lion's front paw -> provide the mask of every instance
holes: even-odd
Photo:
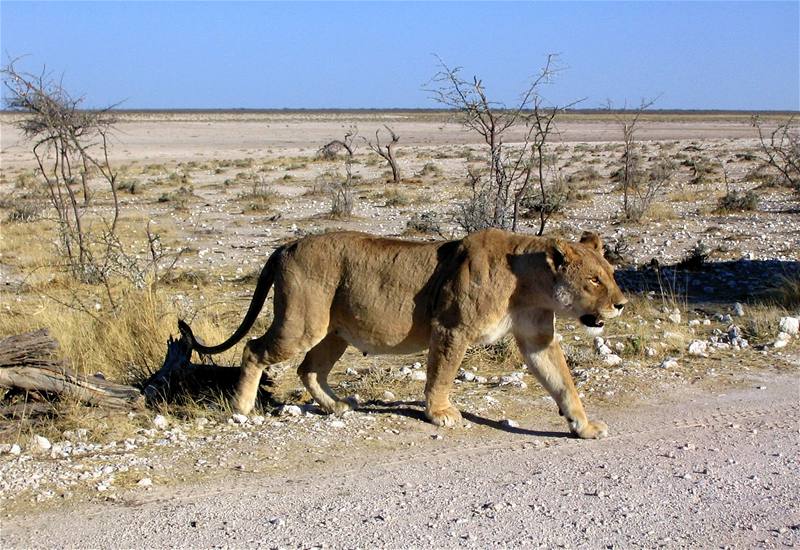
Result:
[[[585,439],[598,439],[606,437],[608,434],[608,427],[603,421],[590,421],[582,427],[573,427],[572,431],[579,437]]]
[[[451,406],[444,409],[435,411],[427,410],[426,415],[434,425],[440,426],[451,427],[460,424],[462,417],[460,411],[454,407]]]

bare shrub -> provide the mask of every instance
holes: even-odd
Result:
[[[119,204],[117,198],[117,173],[110,163],[108,140],[114,121],[108,109],[93,111],[81,109],[82,98],[74,98],[55,80],[45,73],[34,75],[16,70],[14,60],[0,70],[6,90],[5,101],[7,109],[26,113],[15,124],[32,145],[32,151],[38,166],[37,176],[43,180],[47,187],[50,201],[57,214],[60,246],[69,271],[79,281],[93,283],[102,281],[102,272],[90,243],[99,239],[90,234],[82,222],[83,214],[91,199],[88,181],[91,174],[96,174],[110,187],[113,203],[113,215],[104,225],[112,241],[119,215]],[[79,182],[81,186],[82,201],[76,188]]]
[[[370,149],[384,159],[389,165],[391,170],[393,183],[399,183],[401,179],[401,174],[395,156],[394,148],[399,141],[399,136],[388,126],[384,126],[390,135],[391,141],[386,144],[381,144],[380,137],[380,129],[376,130],[374,143],[364,138],[364,140]]]
[[[733,190],[728,192],[718,200],[717,209],[722,212],[753,211],[758,209],[759,200],[757,195],[754,191],[750,190],[743,192]]]
[[[451,68],[440,60],[440,70],[432,80],[433,87],[429,90],[437,102],[455,111],[457,118],[465,127],[481,136],[488,149],[483,170],[469,170],[467,181],[471,194],[468,202],[460,205],[455,214],[456,223],[468,232],[490,227],[517,230],[520,202],[537,176],[543,197],[547,189],[545,178],[547,164],[545,152],[548,141],[555,128],[555,116],[575,103],[562,107],[546,106],[539,89],[557,74],[556,55],[549,55],[545,65],[522,93],[520,101],[512,107],[490,100],[481,80],[474,76],[470,82],[461,78],[459,67]],[[509,130],[524,125],[522,143],[513,146],[506,145],[505,140]],[[543,210],[538,234],[543,233],[548,216]]]
[[[795,121],[794,114],[787,120],[779,124],[772,132],[766,133],[761,119],[756,115],[751,120],[757,130],[761,152],[768,166],[778,173],[778,183],[800,191],[800,126]]]
[[[279,195],[268,185],[265,177],[261,174],[250,174],[250,188],[245,192],[239,195],[239,199],[247,204],[247,208],[252,211],[269,211],[274,205]]]
[[[337,172],[328,172],[322,175],[320,179],[326,189],[331,201],[330,215],[335,218],[351,218],[354,208],[354,195],[353,190],[354,176],[352,172],[352,168],[358,135],[357,127],[351,127],[345,134],[343,140],[334,140],[322,147],[320,151],[334,147],[338,150],[342,150],[346,152],[344,163],[345,174],[344,178],[339,177]]]
[[[424,212],[416,213],[406,222],[405,234],[419,234],[444,236],[440,220],[438,216],[435,212],[428,211]]]
[[[640,221],[666,188],[670,181],[675,168],[671,160],[664,156],[658,157],[648,170],[644,165],[642,149],[636,140],[636,133],[642,114],[656,102],[652,100],[642,100],[639,107],[633,110],[625,109],[612,113],[623,132],[623,143],[621,161],[621,165],[611,178],[619,182],[623,195],[622,215],[626,220],[636,222]],[[612,106],[609,102],[608,109],[612,111]]]

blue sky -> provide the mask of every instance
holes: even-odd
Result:
[[[450,2],[248,3],[220,2],[22,2],[0,1],[0,43],[4,60],[26,54],[17,67],[36,72],[43,66],[64,78],[65,87],[75,94],[85,94],[88,106],[102,106],[122,100],[125,108],[329,108],[436,107],[423,87],[437,71],[435,53],[450,65],[464,66],[464,76],[480,75],[493,99],[512,102],[551,51],[559,53],[566,68],[544,94],[557,104],[586,97],[582,107],[597,108],[609,99],[618,105],[660,95],[656,108],[800,110],[800,2]]]

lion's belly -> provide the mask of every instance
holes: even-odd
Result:
[[[343,327],[335,330],[334,332],[354,347],[363,353],[374,355],[415,353],[428,348],[428,338],[420,337],[415,337],[415,335],[409,334],[402,338],[394,337],[388,337],[372,332],[368,333]]]
[[[508,334],[512,328],[512,318],[510,314],[506,314],[500,321],[485,328],[476,341],[475,344],[486,345],[491,344],[499,340]]]

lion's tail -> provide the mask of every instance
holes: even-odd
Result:
[[[262,309],[275,277],[275,267],[285,247],[278,247],[269,258],[262,269],[248,310],[241,324],[231,336],[224,342],[215,346],[207,346],[200,343],[196,340],[189,325],[182,320],[178,320],[179,331],[188,341],[192,349],[201,354],[210,355],[222,353],[237,344],[251,329]]]

